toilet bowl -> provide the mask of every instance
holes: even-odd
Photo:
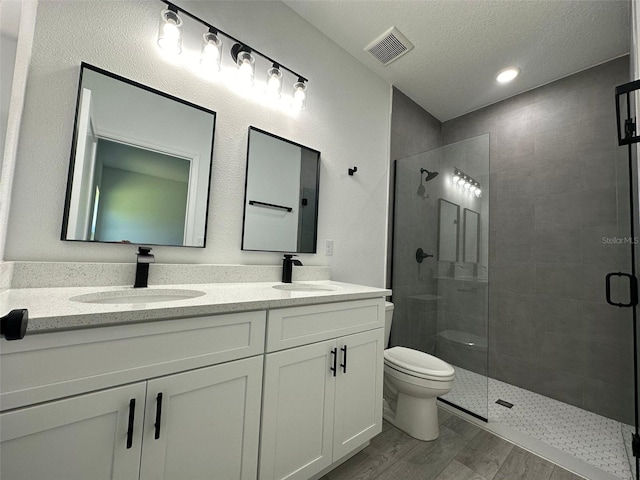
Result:
[[[385,419],[406,433],[417,439],[428,441],[437,439],[439,435],[438,416],[436,398],[449,392],[452,388],[455,371],[451,365],[431,355],[415,350],[404,347],[398,346],[384,350],[384,382],[383,393],[385,402],[383,414]],[[393,313],[393,304],[387,302],[385,320],[385,347],[388,343]]]

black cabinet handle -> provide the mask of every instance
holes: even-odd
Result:
[[[162,401],[163,395],[162,393],[158,393],[156,400],[156,417],[154,426],[155,428],[155,433],[154,437],[156,440],[160,438],[161,424]]]
[[[346,373],[347,361],[347,345],[344,345],[341,349],[343,353],[343,363],[341,363],[341,367],[343,368],[343,373]]]
[[[333,363],[333,366],[329,368],[333,373],[334,378],[335,377],[337,372],[337,347],[331,350],[331,354],[333,357],[332,365]]]
[[[126,448],[128,449],[132,448],[133,440],[134,419],[135,417],[135,406],[136,402],[134,398],[130,400],[129,407],[128,425],[127,432],[127,441]]]

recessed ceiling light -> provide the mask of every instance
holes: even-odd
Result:
[[[509,67],[498,72],[496,79],[499,83],[507,83],[511,81],[517,77],[520,73],[520,69],[516,67]]]

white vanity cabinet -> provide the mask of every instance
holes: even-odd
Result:
[[[4,480],[241,480],[310,479],[318,477],[360,449],[382,429],[382,398],[384,323],[384,297],[338,301],[309,305],[294,296],[270,309],[268,303],[259,305],[264,310],[214,314],[155,321],[153,309],[145,307],[134,315],[139,323],[127,323],[126,311],[103,312],[91,318],[92,328],[60,330],[28,334],[20,341],[0,341],[0,476]],[[63,312],[59,314],[61,326],[66,326]],[[380,295],[386,290],[365,293]],[[247,302],[254,298],[246,292]]]
[[[0,476],[3,480],[112,479],[229,479],[248,480],[257,478],[257,469],[265,322],[265,312],[242,313],[27,336],[22,341],[2,343],[0,372],[4,378],[2,412],[0,416]],[[31,406],[19,405],[26,398],[42,403]]]
[[[132,479],[238,479],[247,480],[256,478],[259,429],[262,356],[245,359],[152,380],[132,385],[84,395],[0,414],[2,433],[2,461],[0,465],[0,479],[88,480]]]
[[[372,299],[320,305],[271,310],[268,315],[267,352],[265,361],[260,466],[260,480],[293,479],[307,480],[363,445],[382,430],[382,393],[384,334],[384,299]]]
[[[59,480],[101,480],[138,478],[142,440],[142,420],[144,412],[145,383],[138,383],[25,408],[0,414],[1,455],[0,478],[10,480],[44,479]],[[128,431],[131,424],[130,443],[127,443]],[[129,423],[130,410],[134,421]]]
[[[260,416],[263,357],[259,356],[149,381],[147,385],[146,411],[144,417],[142,460],[140,471],[140,480],[174,479],[179,480],[202,480],[207,479],[252,480],[256,478]]]

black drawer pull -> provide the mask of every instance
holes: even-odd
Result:
[[[154,437],[156,440],[160,438],[161,424],[162,401],[163,395],[162,393],[158,393],[156,400],[156,417],[154,426],[155,428],[155,433]]]
[[[330,367],[330,369],[333,373],[334,378],[336,376],[337,368],[337,347],[331,350],[331,354],[333,357],[332,363],[332,367]]]
[[[343,368],[343,373],[346,373],[347,361],[347,345],[344,345],[341,349],[343,353],[343,363],[341,363],[341,367]]]
[[[135,406],[136,402],[135,399],[131,399],[129,405],[128,427],[127,430],[127,441],[126,448],[128,449],[132,448],[133,440],[134,419],[135,417]]]

